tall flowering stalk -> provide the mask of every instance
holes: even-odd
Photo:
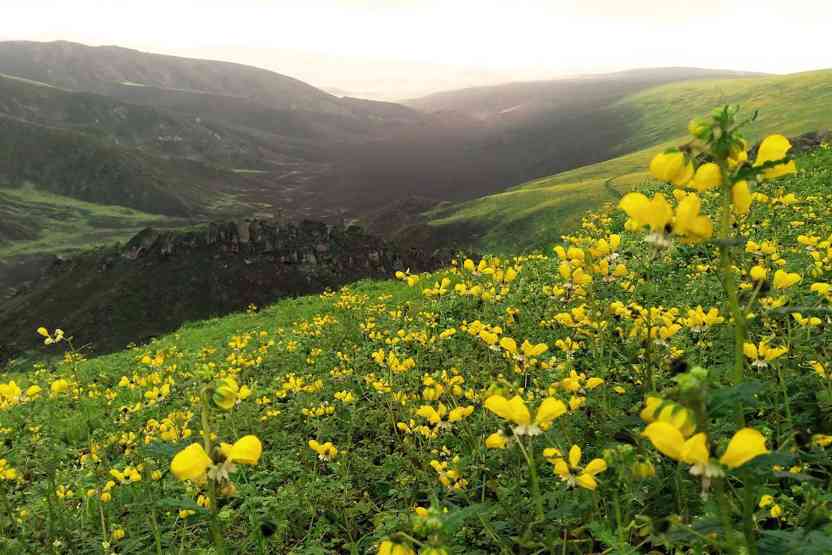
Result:
[[[787,155],[792,145],[783,135],[771,135],[762,142],[753,163],[749,160],[748,143],[739,130],[755,119],[756,113],[748,120],[739,122],[735,119],[739,106],[727,106],[716,110],[706,119],[696,119],[690,122],[688,129],[692,138],[688,143],[658,154],[650,163],[650,172],[656,179],[673,184],[677,203],[674,208],[660,192],[650,199],[641,193],[628,193],[619,204],[628,216],[627,229],[649,228],[648,241],[660,247],[668,247],[674,238],[689,244],[702,242],[714,238],[714,226],[708,216],[700,213],[701,203],[700,194],[716,189],[721,197],[715,241],[719,251],[719,272],[729,311],[733,318],[735,342],[733,371],[731,381],[735,384],[743,380],[747,309],[740,306],[737,281],[734,271],[734,249],[742,241],[731,236],[732,223],[744,217],[750,212],[753,199],[751,186],[796,172],[795,162]]]
[[[259,439],[253,435],[244,436],[232,444],[224,443],[216,444],[213,440],[212,412],[215,410],[232,411],[239,397],[240,388],[232,378],[224,378],[202,388],[200,394],[202,414],[201,419],[203,443],[193,443],[183,449],[172,459],[170,467],[172,473],[177,479],[190,481],[199,486],[205,486],[208,496],[208,509],[210,513],[210,529],[212,541],[218,553],[226,553],[224,541],[218,518],[218,499],[220,495],[233,496],[237,490],[230,478],[238,465],[256,465],[262,454],[262,445]]]

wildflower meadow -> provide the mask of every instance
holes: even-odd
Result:
[[[191,323],[169,336],[109,356],[92,357],[72,340],[73,330],[41,327],[43,360],[12,364],[0,382],[0,548],[5,553],[332,553],[398,555],[667,553],[832,554],[832,146],[792,158],[788,138],[771,134],[755,150],[743,136],[743,112],[729,105],[690,123],[688,142],[656,156],[649,167],[654,180],[585,216],[579,229],[546,252],[507,257],[458,255],[449,267],[429,275],[399,272],[388,281],[370,281],[217,319]]]

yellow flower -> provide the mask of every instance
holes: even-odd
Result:
[[[633,464],[631,469],[634,476],[639,479],[644,479],[649,478],[655,476],[656,473],[654,465],[648,461],[638,461]]]
[[[212,397],[213,403],[219,408],[226,411],[232,410],[238,398],[239,387],[233,378],[226,378],[219,381],[215,387]]]
[[[309,447],[315,451],[318,455],[319,459],[326,461],[331,461],[337,456],[338,450],[330,441],[322,444],[315,440],[310,440],[308,443]]]
[[[748,214],[753,200],[751,192],[747,181],[741,180],[734,184],[731,191],[732,201],[736,212],[741,215]]]
[[[824,365],[821,362],[814,360],[809,361],[809,366],[814,370],[816,374],[822,378],[827,378],[827,372]]]
[[[485,443],[486,447],[492,449],[502,449],[506,448],[508,442],[506,436],[501,432],[495,432],[490,435],[486,438]]]
[[[796,312],[791,314],[796,321],[800,326],[815,327],[820,326],[823,322],[820,318],[812,316],[813,317],[804,317],[800,312]]]
[[[729,168],[733,169],[742,164],[748,160],[748,153],[747,151],[748,145],[745,140],[741,140],[738,144],[733,145],[730,150],[728,157],[728,162]]]
[[[688,409],[676,403],[653,396],[648,396],[645,400],[645,408],[641,411],[640,416],[646,423],[661,422],[669,424],[677,428],[684,437],[688,437],[694,433],[696,424],[695,419],[695,415]]]
[[[117,528],[112,531],[112,536],[113,540],[118,541],[119,541],[124,538],[126,534],[123,528]]]
[[[832,444],[832,435],[818,434],[814,434],[812,438],[813,443],[819,447],[827,447]]]
[[[773,496],[769,495],[763,495],[760,500],[758,504],[759,509],[760,508],[765,508],[770,506],[774,503],[774,499]]]
[[[693,187],[697,189],[700,193],[718,186],[722,181],[722,174],[719,166],[714,163],[704,163],[697,170],[693,180]]]
[[[516,424],[513,432],[517,435],[536,435],[547,429],[555,419],[567,412],[566,405],[560,400],[550,397],[544,399],[538,409],[533,422],[529,410],[521,396],[516,396],[509,400],[500,395],[494,395],[485,400],[484,407],[498,416]]]
[[[499,343],[502,348],[515,356],[517,353],[517,345],[514,339],[507,337],[503,337]]]
[[[694,177],[694,170],[692,162],[681,152],[677,152],[662,153],[655,156],[650,163],[650,171],[653,176],[660,181],[669,182],[678,187],[683,187]]]
[[[180,451],[173,459],[171,463],[171,471],[176,478],[182,480],[201,481],[204,477],[208,468],[213,462],[199,443],[193,443]]]
[[[764,266],[756,265],[750,269],[750,273],[751,279],[755,282],[760,282],[764,281],[767,277],[767,270]]]
[[[416,555],[414,550],[409,545],[395,542],[388,539],[383,541],[379,546],[378,551],[378,555]]]
[[[760,146],[754,165],[756,167],[768,162],[774,162],[784,159],[792,146],[786,137],[779,135],[772,135],[765,138]],[[786,163],[777,165],[763,171],[763,179],[774,179],[778,177],[796,172],[796,165],[793,160]]]
[[[679,203],[676,209],[676,220],[672,230],[675,234],[683,236],[692,241],[699,241],[707,239],[711,237],[713,233],[713,228],[709,218],[704,215],[700,215],[701,202],[698,196],[694,194],[689,194]]]
[[[786,289],[800,282],[802,278],[799,273],[788,273],[782,270],[777,270],[774,275],[773,282],[774,289]]]
[[[707,436],[703,433],[697,434],[686,440],[678,428],[666,422],[653,422],[646,427],[642,435],[648,438],[657,450],[671,459],[693,465],[706,465],[709,461],[709,456],[707,448]]]
[[[229,454],[230,461],[238,464],[253,465],[257,464],[262,453],[262,445],[259,439],[253,435],[248,435],[241,438],[232,445]]]
[[[40,327],[38,328],[37,329],[37,333],[42,336],[46,338],[49,337],[49,333],[47,329],[44,327]]]
[[[67,380],[63,379],[59,379],[55,381],[50,385],[50,390],[53,395],[58,395],[64,392],[68,389],[70,384]]]
[[[526,358],[532,358],[537,357],[543,354],[548,350],[548,346],[545,343],[533,344],[526,340],[525,339],[521,347],[523,353]]]
[[[832,300],[832,287],[829,283],[819,282],[814,282],[810,287],[810,292],[816,293],[821,296],[828,297]]]
[[[651,423],[641,434],[648,438],[657,450],[674,460],[692,465],[691,474],[703,474],[707,477],[718,475],[712,468],[709,459],[706,434],[700,433],[686,440],[674,426],[663,422]],[[752,428],[743,428],[734,434],[720,460],[721,464],[732,469],[741,466],[759,455],[767,453],[764,436]]]
[[[773,360],[787,353],[790,349],[786,346],[776,347],[770,347],[766,341],[760,341],[759,346],[750,341],[743,344],[743,351],[746,357],[751,361],[751,365],[755,367],[765,367]]]
[[[474,410],[474,406],[460,406],[451,410],[448,414],[448,422],[455,422],[460,421],[465,418],[471,415]]]
[[[765,439],[760,432],[751,428],[743,428],[734,434],[729,443],[720,461],[724,465],[730,468],[736,468],[746,463],[756,457],[769,452],[765,445]]]
[[[553,465],[554,472],[564,481],[570,486],[578,486],[585,489],[594,490],[597,488],[597,482],[595,476],[607,469],[607,464],[603,459],[597,458],[592,460],[584,467],[579,466],[582,454],[580,447],[573,445],[570,450],[568,456],[568,461],[563,458],[556,458],[550,461]],[[546,451],[543,456],[546,457]]]
[[[640,227],[647,225],[653,233],[664,233],[672,220],[673,216],[673,210],[663,194],[657,193],[652,199],[648,199],[644,194],[635,192],[626,194],[620,201],[619,206],[629,217],[633,221]]]
[[[688,130],[691,135],[698,138],[704,138],[712,128],[706,121],[697,118],[690,120],[688,126]]]

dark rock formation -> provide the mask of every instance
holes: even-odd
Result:
[[[251,221],[214,223],[187,231],[144,229],[125,244],[54,261],[41,279],[0,306],[0,343],[5,356],[35,347],[39,340],[34,331],[38,326],[61,327],[76,338],[76,344],[91,344],[96,352],[116,350],[131,342],[138,343],[173,330],[186,321],[199,320],[241,310],[252,303],[262,307],[284,297],[318,292],[364,278],[390,278],[397,270],[428,271],[447,263],[449,256],[397,247],[354,227],[333,226],[311,221],[282,225],[266,221]]]

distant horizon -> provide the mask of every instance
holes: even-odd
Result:
[[[306,0],[302,3],[239,0],[231,7],[221,0],[124,0],[117,3],[99,0],[30,0],[8,2],[0,28],[0,40],[66,41],[92,45],[115,45],[149,52],[234,62],[264,68],[297,78],[319,88],[361,93],[384,99],[407,99],[443,90],[644,68],[688,67],[781,74],[827,68],[831,61],[827,26],[832,17],[832,3],[825,0],[794,0],[786,5],[778,0],[699,0],[694,10],[686,0],[545,0],[454,0]]]
[[[349,66],[350,62],[373,65],[377,64],[388,73],[394,65],[400,65],[404,71],[418,66],[427,71],[444,71],[461,74],[461,80],[443,85],[439,83],[432,87],[422,87],[418,94],[388,96],[378,89],[362,90],[332,85],[325,75],[312,74],[306,75],[290,67],[281,68],[279,62],[252,63],[233,56],[224,58],[212,49],[179,49],[172,51],[156,51],[138,46],[107,43],[95,44],[66,39],[41,40],[20,38],[12,39],[0,36],[0,42],[27,42],[48,44],[62,42],[96,48],[114,47],[161,55],[165,55],[210,61],[235,63],[274,72],[297,79],[336,96],[349,96],[376,100],[405,101],[448,91],[473,88],[505,85],[513,83],[532,82],[598,76],[644,70],[675,69],[696,69],[708,71],[724,71],[750,75],[789,75],[785,73],[752,71],[742,68],[721,68],[679,65],[657,66],[634,66],[600,69],[594,71],[553,74],[548,76],[536,75],[532,72],[491,72],[482,68],[460,67],[451,65],[410,62],[397,62],[390,60],[365,60],[338,58],[340,64]],[[262,53],[289,54],[299,57],[325,57],[317,52],[303,52],[290,49],[257,49]],[[799,73],[832,69],[831,65],[791,73]],[[465,84],[466,77],[471,84]],[[386,76],[380,75],[380,81]]]

